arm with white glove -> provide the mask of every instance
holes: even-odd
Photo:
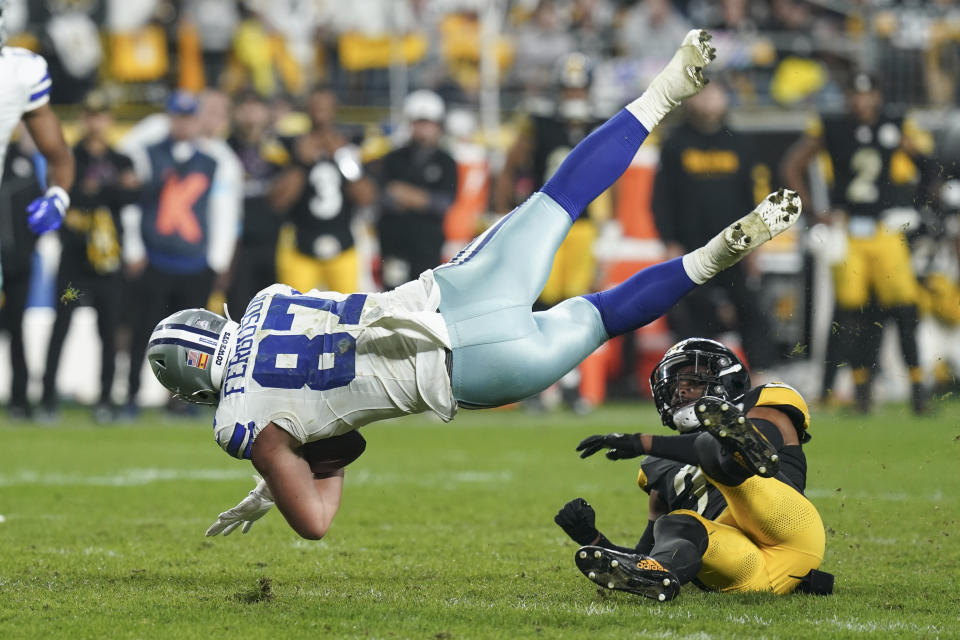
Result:
[[[273,497],[265,481],[257,476],[253,476],[257,483],[256,487],[236,506],[219,514],[217,521],[208,528],[205,535],[209,537],[221,534],[225,536],[230,534],[238,527],[242,525],[242,533],[247,533],[255,522],[267,513],[274,505]]]

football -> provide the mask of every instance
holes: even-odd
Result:
[[[366,441],[358,431],[354,430],[344,434],[330,438],[317,440],[303,445],[299,451],[300,455],[306,459],[315,475],[327,475],[345,467],[357,459],[365,451]]]

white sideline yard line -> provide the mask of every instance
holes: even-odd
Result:
[[[451,489],[468,485],[501,485],[510,483],[515,479],[512,471],[448,471],[428,473],[409,473],[405,474],[395,473],[382,473],[365,469],[359,469],[348,473],[345,482],[352,486],[394,486],[413,487],[425,489]]]
[[[913,637],[935,637],[944,632],[941,628],[935,625],[919,625],[914,623],[898,621],[888,622],[864,621],[853,619],[841,619],[837,617],[823,620],[809,619],[812,624],[819,626],[829,626],[856,633],[871,634],[879,632],[893,632],[918,634]]]
[[[0,474],[0,487],[9,486],[37,485],[42,486],[109,486],[116,487],[139,486],[161,482],[167,482],[184,480],[199,481],[220,481],[242,479],[249,479],[251,474],[250,470],[196,469],[131,468],[122,470],[110,475],[93,475],[40,472],[26,470],[10,474]]]
[[[905,502],[912,501],[941,502],[953,499],[944,495],[940,489],[928,494],[919,493],[911,494],[901,491],[879,492],[857,491],[851,492],[832,490],[821,488],[807,488],[804,493],[808,499],[823,499],[828,498],[862,500],[872,500],[888,502]]]
[[[248,468],[232,470],[216,469],[131,468],[119,470],[112,474],[92,474],[45,472],[26,470],[8,474],[0,474],[0,487],[19,486],[96,486],[117,487],[140,486],[161,482],[184,481],[200,481],[215,482],[239,480],[249,480],[254,470]],[[450,489],[467,485],[504,485],[514,480],[513,472],[497,471],[490,472],[470,470],[419,474],[378,473],[361,468],[349,474],[350,486],[410,486],[429,489]]]

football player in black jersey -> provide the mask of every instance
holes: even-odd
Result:
[[[281,232],[277,258],[277,275],[281,282],[301,291],[317,288],[353,293],[358,287],[360,266],[351,226],[354,212],[359,207],[373,203],[375,195],[373,183],[364,173],[358,149],[348,141],[336,124],[336,96],[332,89],[322,86],[314,89],[308,98],[307,111],[311,121],[311,130],[289,142],[290,165],[275,181],[271,190],[271,205],[287,216],[293,231],[293,239],[286,230]]]
[[[913,208],[922,169],[930,164],[925,160],[932,149],[932,139],[908,118],[890,116],[884,112],[882,94],[876,79],[865,73],[854,74],[848,90],[848,115],[813,120],[806,133],[785,155],[782,172],[791,188],[796,189],[807,207],[811,204],[806,178],[807,167],[814,158],[826,151],[833,166],[832,211],[819,216],[828,221],[839,223],[845,231],[847,250],[841,261],[832,267],[836,302],[834,323],[823,392],[829,395],[837,365],[847,360],[853,368],[857,408],[865,413],[871,406],[871,379],[881,337],[882,317],[878,317],[873,305],[879,306],[880,315],[896,319],[902,353],[911,378],[913,411],[920,414],[928,409],[928,395],[923,382],[916,339],[919,287],[911,262],[910,249],[899,223],[892,215],[898,210]]]
[[[577,552],[576,564],[587,577],[604,587],[632,592],[662,601],[677,596],[681,585],[695,580],[698,586],[723,591],[767,591],[787,594],[827,575],[815,571],[822,560],[825,543],[824,528],[815,507],[804,497],[807,464],[800,444],[809,440],[809,411],[801,395],[789,385],[774,383],[751,388],[749,375],[741,361],[726,346],[712,340],[692,337],[671,347],[651,375],[651,388],[664,425],[680,431],[680,435],[618,434],[596,435],[583,440],[577,448],[585,458],[605,448],[611,461],[646,455],[637,481],[650,495],[650,519],[642,538],[633,550],[615,545],[596,529],[593,509],[581,497],[566,504],[554,519],[582,548]]]

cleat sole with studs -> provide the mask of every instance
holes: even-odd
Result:
[[[704,428],[733,452],[736,459],[754,474],[763,477],[774,477],[779,470],[779,457],[775,448],[738,409],[718,398],[704,397],[697,401],[696,414]]]
[[[634,555],[597,547],[584,547],[575,556],[578,569],[589,579],[604,589],[624,591],[662,602],[675,598],[680,593],[680,584],[669,571],[640,567],[641,561],[648,567],[652,562],[644,556]]]

